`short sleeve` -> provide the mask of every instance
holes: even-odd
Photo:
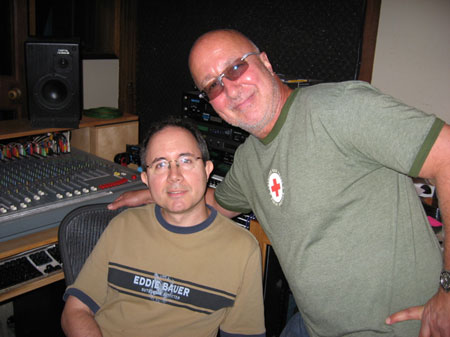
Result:
[[[265,336],[264,314],[263,301],[262,281],[261,260],[261,255],[259,247],[255,241],[254,249],[249,256],[245,271],[242,280],[242,284],[237,295],[234,305],[228,311],[225,320],[220,326],[221,336]]]
[[[109,253],[113,246],[110,244],[111,240],[111,232],[113,228],[110,223],[103,233],[83,266],[74,283],[65,290],[64,299],[71,295],[76,297],[90,308],[95,314],[106,298],[108,283],[108,269]]]
[[[322,110],[317,112],[317,118],[321,119],[315,124],[325,128],[341,152],[349,157],[371,161],[405,174],[418,172],[426,157],[443,124],[440,120],[415,108],[411,107],[392,97],[381,92],[364,82],[353,81],[330,87],[328,91],[309,97],[309,104],[314,105],[316,101],[324,102]]]

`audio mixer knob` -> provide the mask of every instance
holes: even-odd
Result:
[[[62,199],[63,197],[64,196],[59,193],[57,193],[56,196],[58,199]]]
[[[89,193],[89,189],[85,188],[84,188],[81,190],[85,193]]]
[[[70,192],[67,192],[65,193],[67,197],[71,197],[74,195]]]
[[[18,208],[14,205],[12,205],[10,206],[11,210],[16,211],[17,209]]]
[[[2,214],[7,213],[7,210],[3,207],[1,207],[0,209],[0,213],[4,213]]]

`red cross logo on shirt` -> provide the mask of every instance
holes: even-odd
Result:
[[[273,181],[273,185],[271,187],[271,191],[275,193],[278,198],[279,195],[279,191],[281,187],[282,186],[278,183],[276,178],[274,178]]]
[[[284,197],[283,188],[283,182],[280,174],[278,170],[274,169],[269,172],[269,176],[267,181],[267,185],[272,201],[275,205],[280,206]]]

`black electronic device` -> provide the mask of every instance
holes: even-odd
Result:
[[[199,130],[203,136],[207,144],[211,160],[214,165],[214,169],[208,181],[208,186],[214,188],[221,182],[232,165],[234,158],[234,154],[237,149],[246,139],[249,135],[247,132],[239,128],[232,126],[226,122],[217,114],[209,103],[204,100],[199,98],[199,91],[193,91],[191,92],[184,92],[182,96],[182,111],[183,117],[189,119]],[[249,229],[250,221],[256,217],[251,213],[239,215],[232,220],[244,228]]]
[[[78,127],[81,116],[82,106],[82,97],[81,66],[79,52],[79,44],[75,42],[29,41],[25,45],[26,67],[27,90],[29,117],[32,128],[46,128],[50,127],[67,128],[74,128]]]
[[[140,153],[140,149],[141,151],[140,145],[133,145],[127,144],[126,147],[126,152],[116,154],[114,158],[114,162],[124,166],[126,166],[130,164],[134,164],[138,166],[138,167],[141,166]]]
[[[234,160],[234,154],[239,145],[243,143],[250,134],[245,131],[231,125],[226,122],[217,114],[209,103],[204,100],[199,98],[199,92],[194,91],[190,92],[184,92],[182,96],[182,111],[183,117],[192,121],[198,128],[204,137],[206,141],[210,155],[215,167],[213,172],[218,175],[224,177]]]
[[[197,125],[199,129],[206,138],[207,143],[210,150],[218,150],[230,153],[234,153],[239,145],[243,143],[249,135],[249,133],[237,127],[232,126],[225,121],[217,114],[209,103],[204,100],[199,98],[199,92],[186,92],[183,94],[182,109],[183,116],[191,119]]]

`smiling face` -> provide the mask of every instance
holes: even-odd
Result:
[[[265,53],[261,53],[257,55],[250,55],[246,60],[249,66],[239,79],[232,81],[223,76],[224,89],[220,95],[209,102],[220,116],[229,123],[245,130],[260,138],[265,137],[270,131],[275,123],[283,105],[279,80],[274,74],[270,63]],[[219,31],[206,34],[197,41],[190,53],[189,64],[192,76],[198,88],[202,90],[215,78],[222,74],[227,67],[247,53],[257,51],[257,49],[248,39],[236,32],[228,31]]]
[[[205,204],[204,196],[207,184],[207,180],[213,168],[212,162],[208,161],[205,163],[200,159],[194,159],[202,156],[201,151],[194,136],[187,130],[183,128],[174,126],[168,126],[153,135],[150,139],[147,145],[146,156],[146,163],[154,167],[162,160],[166,160],[170,162],[170,168],[157,173],[152,169],[149,168],[141,174],[142,181],[147,185],[156,204],[162,208],[162,215],[169,223],[182,225],[186,226],[199,223],[207,218],[207,210]],[[175,160],[179,160],[183,155],[193,159],[193,166],[186,169],[176,164]]]

